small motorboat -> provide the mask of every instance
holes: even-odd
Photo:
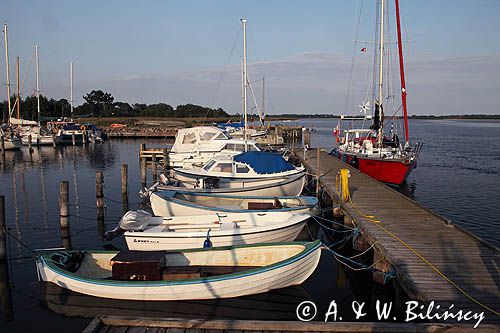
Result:
[[[160,191],[151,194],[150,199],[151,207],[154,215],[164,217],[175,216],[198,215],[204,215],[212,213],[249,213],[253,212],[258,213],[275,211],[280,212],[306,213],[312,215],[317,214],[318,204],[318,198],[310,196],[259,196],[225,195],[205,193],[196,193],[180,191]]]
[[[297,167],[288,162],[280,155],[275,153],[259,151],[249,151],[233,156],[222,156],[214,157],[201,168],[181,168],[173,170],[177,179],[183,182],[197,183],[202,183],[201,187],[205,187],[204,183],[215,183],[218,188],[238,188],[260,186],[272,186],[275,184],[299,175],[305,175],[305,169],[303,166]],[[306,177],[296,179],[296,182],[288,186],[293,186],[290,191],[298,194],[302,191]]]
[[[50,282],[67,289],[83,294],[112,299],[169,301],[182,300],[229,298],[256,294],[303,283],[316,270],[321,254],[321,241],[309,242],[276,243],[215,248],[207,248],[174,252],[157,251],[153,252],[125,251],[50,251],[38,256],[36,262],[39,278],[43,281]]]
[[[300,173],[285,178],[272,184],[258,184],[254,185],[248,184],[244,187],[219,187],[219,183],[218,178],[208,178],[198,181],[192,182],[186,181],[182,181],[174,177],[168,177],[164,174],[160,175],[160,181],[149,188],[141,191],[141,196],[148,197],[152,192],[168,190],[173,191],[180,191],[194,193],[219,194],[224,195],[263,196],[297,196],[301,194],[305,183],[305,173]]]
[[[213,246],[230,246],[261,243],[284,242],[294,241],[310,217],[310,214],[299,214],[284,212],[213,214],[198,216],[155,217],[133,218],[140,212],[127,212],[120,221],[119,228],[126,231],[124,235],[129,250],[149,251],[162,250],[194,249],[203,247],[208,238]],[[127,215],[133,217],[127,219]],[[148,212],[143,212],[144,216]]]

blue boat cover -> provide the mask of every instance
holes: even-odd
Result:
[[[241,122],[232,122],[216,123],[216,125],[218,128],[225,129],[230,127],[235,128],[241,128],[244,126],[243,121],[239,121]]]
[[[257,173],[261,174],[265,174],[276,173],[293,170],[295,169],[293,165],[284,160],[282,156],[278,154],[268,152],[258,151],[249,151],[237,155],[233,157],[234,161],[235,161],[247,164],[253,168]]]

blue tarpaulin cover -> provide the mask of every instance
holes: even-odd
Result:
[[[281,172],[293,170],[295,169],[293,165],[284,160],[281,155],[268,152],[258,151],[250,151],[235,156],[233,157],[234,161],[245,163],[252,167],[257,173],[264,174],[276,173]]]

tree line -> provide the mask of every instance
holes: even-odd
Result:
[[[222,118],[231,116],[221,108],[215,109],[192,104],[179,105],[175,108],[166,103],[146,104],[135,103],[131,105],[130,103],[115,101],[113,96],[109,93],[99,90],[93,90],[82,97],[86,101],[81,105],[74,107],[73,115],[76,117],[126,117],[139,116],[176,118],[203,117]],[[69,117],[71,113],[71,107],[68,99],[61,99],[57,100],[40,95],[40,112],[42,117]],[[21,119],[37,120],[37,98],[34,96],[28,96],[24,99],[20,99],[19,107]],[[0,109],[3,122],[7,119],[8,102],[5,99],[0,105]],[[14,107],[13,117],[17,117],[15,103],[17,98],[11,97],[11,107]]]

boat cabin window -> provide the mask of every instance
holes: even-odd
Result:
[[[244,152],[245,150],[245,145],[244,143],[238,144],[240,143],[228,143],[225,147],[226,150],[228,150],[240,152]],[[258,151],[258,148],[253,144],[247,144],[248,148],[248,151]]]
[[[206,171],[208,171],[215,163],[215,161],[213,160],[211,160],[202,168]]]
[[[223,131],[219,133],[215,138],[215,140],[226,140],[231,139],[231,137],[227,132]]]
[[[248,173],[250,170],[247,166],[243,165],[241,165],[237,164],[236,167],[236,172],[239,173]]]
[[[196,134],[192,132],[184,135],[183,139],[182,144],[195,144],[196,142]]]
[[[232,171],[232,163],[218,163],[213,169],[214,172],[218,172],[231,173]]]
[[[200,134],[200,141],[208,141],[212,140],[217,133],[209,132],[204,132]]]

